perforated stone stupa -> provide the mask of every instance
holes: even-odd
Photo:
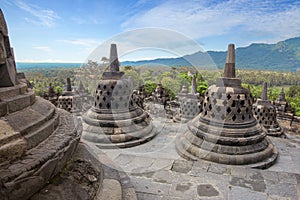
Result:
[[[195,76],[192,77],[192,81],[191,92],[189,93],[187,93],[187,87],[185,84],[183,87],[181,93],[178,94],[180,105],[180,109],[179,113],[175,114],[174,118],[173,119],[174,122],[180,122],[185,123],[191,120],[200,113],[200,106],[201,104],[199,99],[197,98],[196,93],[196,83]]]
[[[155,136],[155,130],[152,124],[151,119],[147,112],[146,112],[138,106],[135,103],[132,99],[132,94],[133,90],[131,80],[126,78],[123,71],[119,71],[119,63],[117,53],[117,49],[115,44],[111,44],[110,53],[110,64],[109,71],[104,73],[96,88],[94,96],[94,104],[83,116],[83,139],[89,142],[97,143],[95,144],[101,148],[108,148],[129,147],[141,144],[150,140]]]
[[[65,110],[69,112],[76,113],[80,112],[82,107],[82,103],[81,99],[79,95],[72,91],[72,87],[70,78],[67,78],[66,91],[64,91],[62,95],[58,97],[57,107]]]
[[[257,101],[253,106],[253,111],[254,115],[258,121],[267,131],[269,136],[284,137],[284,133],[282,129],[277,121],[276,109],[275,108],[268,99],[267,96],[267,83],[265,82],[263,83],[261,100],[257,100]]]
[[[235,77],[235,55],[234,44],[228,45],[228,51],[224,73],[224,78],[217,78],[217,84],[209,87],[204,99],[203,110],[198,116],[188,123],[188,131],[181,135],[176,140],[176,148],[179,154],[186,159],[197,160],[202,159],[222,164],[237,165],[246,165],[255,168],[266,168],[270,166],[275,162],[279,152],[276,148],[266,136],[266,133],[259,124],[252,113],[252,98],[250,92],[241,86],[241,80]]]
[[[0,58],[1,62],[0,67],[0,199],[27,199],[46,185],[48,181],[60,172],[74,152],[80,137],[80,126],[72,116],[64,110],[58,109],[48,101],[35,96],[33,91],[27,87],[26,80],[17,80],[15,61],[12,50],[9,43],[7,28],[3,14],[0,8]]]

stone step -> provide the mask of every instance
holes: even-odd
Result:
[[[0,99],[7,98],[11,98],[19,95],[24,94],[28,91],[27,86],[26,84],[22,83],[21,83],[17,85],[12,87],[4,87],[0,88]]]
[[[22,110],[31,105],[34,103],[35,99],[34,90],[33,92],[32,90],[27,93],[15,96],[8,98],[1,98],[1,103],[0,108],[1,106],[0,112],[0,116],[3,116],[9,113],[11,113]]]
[[[22,159],[1,166],[0,171],[0,187],[1,195],[3,195],[4,199],[27,199],[42,188],[52,178],[60,171],[71,157],[76,147],[80,137],[79,133],[81,129],[80,126],[74,124],[75,122],[72,115],[59,109],[58,113],[60,117],[59,124],[55,131],[45,140],[26,152]]]
[[[56,109],[50,102],[43,100],[39,98],[33,105],[21,111],[18,111],[11,114],[5,117],[10,125],[12,126],[15,131],[20,132],[20,134],[24,136],[37,130],[45,123],[49,120],[53,118],[55,114],[55,109]]]
[[[13,140],[17,139],[21,137],[20,133],[13,130],[11,126],[9,126],[9,125],[6,121],[2,120],[0,120],[0,128],[1,126],[0,135],[0,146],[2,146],[12,141]]]
[[[27,142],[28,148],[29,149],[30,149],[36,146],[41,142],[50,136],[56,128],[59,122],[59,117],[57,113],[56,112],[52,119],[43,124],[34,131],[29,133],[24,137]]]

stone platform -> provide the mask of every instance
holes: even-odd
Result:
[[[160,111],[160,116],[152,116],[154,120],[153,123],[157,128],[159,133],[155,138],[147,143],[138,146],[125,149],[110,149],[100,150],[96,146],[90,145],[91,149],[95,151],[105,153],[112,163],[116,166],[120,166],[124,172],[128,174],[136,191],[138,199],[152,200],[153,199],[176,199],[180,200],[201,199],[247,199],[251,200],[256,199],[260,200],[283,199],[287,199],[296,200],[300,198],[300,136],[287,135],[288,139],[268,137],[277,147],[279,151],[279,156],[275,164],[266,170],[254,169],[248,167],[227,165],[214,163],[203,160],[195,161],[186,161],[178,155],[175,149],[175,139],[178,135],[183,133],[187,128],[186,124],[173,123],[171,119],[167,119]]]

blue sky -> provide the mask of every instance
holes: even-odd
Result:
[[[238,48],[254,43],[274,43],[288,38],[300,36],[300,1],[266,0],[231,0],[227,1],[217,0],[154,0],[124,1],[79,0],[0,0],[0,6],[5,16],[8,25],[11,44],[14,48],[17,61],[54,62],[83,62],[98,45],[126,31],[148,27],[157,27],[178,32],[196,41],[205,50],[226,50],[228,43],[235,43]],[[163,51],[151,50],[127,54],[120,60],[129,60],[150,59],[156,57],[174,57],[174,54]],[[157,43],[164,42],[156,38]],[[133,49],[135,44],[131,44]]]

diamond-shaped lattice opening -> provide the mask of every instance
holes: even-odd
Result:
[[[235,101],[232,102],[232,107],[235,107],[236,105]]]
[[[227,113],[230,113],[231,112],[231,108],[229,107],[226,109]]]
[[[222,93],[217,93],[217,96],[220,100],[222,97]]]
[[[214,118],[215,116],[214,112],[213,114],[212,112],[211,117]]]
[[[130,105],[133,106],[133,101],[130,101]]]
[[[98,90],[95,90],[95,93],[98,94]]]
[[[97,100],[99,101],[100,98],[97,94]]]
[[[216,108],[217,112],[220,112],[221,110],[221,108],[219,106]]]
[[[209,97],[207,97],[207,101],[209,101]]]
[[[106,89],[106,85],[103,85],[103,88]]]
[[[114,85],[111,85],[111,89],[113,90],[114,89]]]
[[[253,118],[251,117],[253,116],[249,115],[249,119]]]
[[[101,96],[103,92],[102,91],[101,89],[99,92]]]
[[[104,101],[106,101],[106,97],[104,95],[103,100]]]
[[[99,108],[102,108],[102,103],[99,103]]]
[[[236,115],[233,115],[232,120],[235,121],[236,119]]]
[[[222,121],[223,120],[225,120],[225,115],[223,113],[221,116]]]
[[[239,107],[237,110],[237,113],[241,113],[241,109]]]
[[[262,117],[262,120],[265,120],[265,117]]]
[[[238,99],[240,99],[240,95],[238,93],[237,98]]]
[[[207,111],[205,111],[204,114],[205,117],[207,115]]]
[[[95,101],[94,104],[95,107],[97,105]]]
[[[111,92],[107,91],[107,95],[110,95],[110,93]]]
[[[245,95],[245,99],[247,99],[248,95],[246,93]]]
[[[120,99],[121,102],[123,99],[122,95],[119,99]]]
[[[98,85],[98,89],[101,89],[101,85]]]
[[[260,116],[263,116],[263,113],[259,113]]]
[[[242,116],[242,120],[245,120],[246,117],[243,115]]]
[[[210,103],[209,108],[210,111],[212,109],[212,105]]]
[[[213,103],[216,104],[217,102],[216,98],[215,100],[214,98]]]
[[[227,100],[225,100],[221,103],[225,106],[227,105]]]
[[[249,109],[247,106],[246,110],[246,114],[249,110]]]
[[[204,107],[206,107],[206,105],[208,104],[204,103]]]
[[[110,104],[108,102],[106,105],[107,110],[108,109],[110,108]]]
[[[243,106],[245,105],[245,100],[241,100],[240,104]]]
[[[212,91],[211,96],[214,96],[215,93],[213,92]]]
[[[229,93],[227,96],[228,101],[230,98],[231,100],[231,95]]]

